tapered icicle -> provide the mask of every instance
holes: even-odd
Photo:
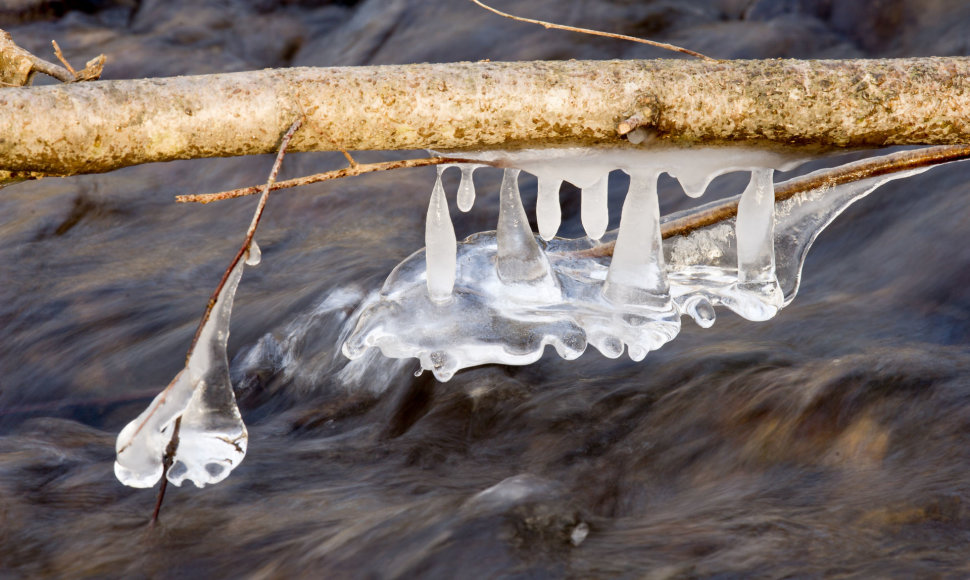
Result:
[[[545,240],[550,240],[556,235],[561,223],[560,189],[562,180],[538,176],[538,190],[536,208],[536,215],[540,236]]]
[[[670,306],[669,287],[664,267],[657,187],[657,173],[632,173],[628,192],[623,206],[619,231],[603,292],[607,298],[615,302],[630,304],[638,304],[666,309]]]
[[[427,213],[425,234],[427,285],[430,298],[436,302],[448,302],[451,298],[455,282],[456,268],[457,241],[441,179],[443,168],[439,166]]]
[[[608,226],[608,173],[592,185],[582,188],[581,205],[581,220],[588,237],[594,240],[600,239],[605,233]]]
[[[480,165],[465,164],[460,165],[461,175],[457,196],[457,206],[460,211],[465,212],[470,211],[473,206],[476,195],[473,177],[474,170]]]
[[[522,204],[518,186],[519,169],[505,169],[500,194],[500,205],[497,229],[497,250],[496,267],[499,278],[505,283],[532,282],[548,276],[549,266],[530,228],[526,214]]]

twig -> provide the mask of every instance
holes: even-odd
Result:
[[[355,176],[371,172],[445,164],[472,163],[483,165],[501,166],[499,164],[485,161],[446,157],[432,157],[428,158],[403,160],[366,164],[353,164],[349,167],[331,171],[283,181],[271,185],[270,189],[275,190],[301,186],[336,179]],[[207,203],[256,194],[261,190],[261,186],[251,186],[217,193],[180,195],[175,198],[178,203]]]
[[[634,42],[648,45],[693,56],[711,62],[719,62],[718,60],[688,49],[669,44],[631,36],[557,24],[545,21],[521,17],[506,13],[491,7],[478,0],[470,0],[475,4],[497,15],[517,21],[541,25],[547,29],[556,29]]]
[[[69,63],[64,56],[56,40],[51,40],[57,58],[71,74],[73,80],[77,79],[78,75],[76,70]]]
[[[253,237],[261,219],[269,194],[271,187],[275,181],[287,148],[292,137],[302,124],[302,119],[298,119],[291,124],[288,130],[282,138],[276,158],[267,181],[262,187],[262,193],[250,224],[247,230],[243,243],[226,270],[208,302],[186,356],[186,366],[196,347],[201,333],[232,271],[249,250]],[[174,459],[179,443],[178,439],[181,417],[177,417],[173,434],[163,457],[163,479],[151,521],[149,526],[154,526],[159,514],[167,485],[167,471]]]
[[[32,55],[31,56],[31,64],[32,70],[43,73],[65,83],[69,83],[74,81],[75,77],[70,71],[65,68]]]
[[[358,166],[358,164],[346,149],[340,149],[341,152],[347,160],[351,168],[354,168]]]
[[[248,251],[257,227],[259,223],[270,192],[273,188],[286,150],[292,137],[302,124],[302,119],[297,118],[291,125],[282,138],[278,153],[266,183],[260,187],[262,193],[258,203],[243,243],[229,266],[225,271],[222,278],[209,300],[186,357],[187,362],[194,349],[204,326],[208,319],[221,291],[231,272]]]
[[[821,188],[830,188],[855,181],[902,171],[970,158],[970,144],[932,147],[899,152],[846,164],[824,172],[793,179],[777,184],[775,191],[775,203],[791,198],[798,194]],[[722,202],[704,207],[685,216],[661,224],[661,234],[664,239],[688,234],[696,230],[736,216],[740,196],[735,196]],[[612,256],[615,241],[611,241],[577,253],[586,257],[601,257]]]
[[[158,521],[161,507],[164,499],[168,481],[166,475],[174,462],[175,455],[177,451],[179,443],[179,435],[181,420],[181,415],[175,419],[172,437],[169,442],[163,455],[162,470],[163,475],[154,510],[149,524],[149,528],[153,528]]]

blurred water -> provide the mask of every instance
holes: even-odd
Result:
[[[723,311],[711,331],[687,325],[677,339],[639,364],[589,353],[570,363],[550,355],[528,368],[485,367],[460,373],[446,385],[411,374],[416,366],[369,356],[349,367],[337,349],[347,318],[399,261],[420,247],[433,169],[370,175],[274,196],[258,235],[264,263],[247,271],[237,296],[229,347],[240,406],[251,432],[248,458],[224,483],[204,490],[172,489],[157,529],[145,531],[155,497],[117,484],[112,473],[114,435],[177,373],[206,300],[240,242],[256,199],[192,207],[172,204],[174,194],[222,190],[263,181],[271,158],[168,163],[91,176],[23,184],[0,191],[0,570],[4,577],[235,576],[420,577],[965,577],[970,536],[970,415],[968,167],[957,164],[887,186],[851,209],[821,236],[809,259],[800,296],[773,321],[751,324]],[[105,52],[109,79],[251,69],[269,66],[556,58],[666,58],[654,49],[512,23],[462,2],[416,0],[208,2],[38,0],[0,9],[0,21],[23,46],[47,57],[54,37],[75,64]],[[970,5],[950,1],[880,0],[840,3],[826,0],[538,1],[501,6],[527,15],[680,43],[716,57],[835,57],[967,54]],[[457,236],[494,228],[500,171],[483,169],[475,174],[480,195],[471,214],[455,214]],[[288,156],[283,178],[341,166],[339,153]],[[578,191],[563,197],[567,235],[579,235]],[[673,180],[660,180],[664,212],[687,205]],[[748,176],[726,176],[716,182],[728,195],[741,191]],[[611,194],[611,228],[618,224],[621,182]],[[445,174],[445,188],[453,197],[458,175]],[[361,153],[360,161],[400,155]],[[531,215],[535,185],[523,197]]]

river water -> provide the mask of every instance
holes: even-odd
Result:
[[[224,483],[204,489],[170,488],[157,528],[147,530],[155,494],[121,486],[113,476],[114,437],[178,371],[207,298],[241,241],[255,198],[196,207],[172,204],[175,194],[215,191],[262,182],[273,160],[264,157],[159,164],[92,176],[19,184],[0,194],[0,577],[138,577],[527,578],[965,577],[970,575],[970,245],[970,166],[955,164],[887,185],[840,217],[820,238],[807,261],[800,295],[772,321],[753,324],[724,311],[709,331],[687,322],[677,339],[638,364],[590,353],[571,363],[550,355],[527,367],[489,366],[463,371],[445,385],[413,372],[418,365],[372,357],[349,367],[337,349],[350,312],[398,263],[424,243],[423,223],[434,170],[424,168],[352,178],[273,196],[258,235],[264,263],[246,271],[237,296],[229,347],[240,406],[250,430],[249,457]],[[667,56],[654,49],[513,23],[456,0],[202,2],[30,0],[0,8],[0,22],[22,46],[48,58],[53,37],[76,65],[105,52],[107,78],[135,78],[300,65],[348,65],[485,59],[648,58]],[[501,5],[531,16],[674,42],[719,58],[906,56],[967,54],[970,7],[954,1],[702,0],[685,2],[539,1]],[[495,227],[500,171],[478,171],[479,198],[472,213],[455,215],[458,237]],[[340,167],[340,154],[301,154],[285,159],[283,178]],[[673,180],[661,181],[663,211],[685,208],[687,201]],[[561,233],[580,235],[577,193],[562,201],[570,218]],[[740,191],[747,177],[726,176],[715,183],[728,194]],[[614,191],[610,226],[617,226],[621,191]],[[396,158],[403,154],[359,153],[359,161]]]

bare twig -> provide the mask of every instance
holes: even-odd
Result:
[[[541,25],[547,29],[556,29],[634,42],[685,54],[713,62],[718,62],[717,60],[697,52],[670,44],[619,34],[557,24],[541,20],[519,17],[496,9],[485,4],[479,0],[470,0],[476,5],[497,15],[517,21]]]
[[[229,266],[225,271],[222,278],[214,291],[211,295],[186,357],[186,362],[193,352],[199,337],[232,270],[250,249],[250,245],[263,213],[269,194],[273,187],[288,146],[294,134],[302,124],[302,119],[297,118],[291,125],[282,138],[278,153],[266,183],[260,187],[261,195],[243,243]]]
[[[447,157],[433,157],[429,158],[403,160],[366,164],[359,164],[353,163],[350,167],[288,180],[273,184],[270,189],[274,190],[302,186],[314,183],[355,176],[372,172],[396,169],[446,164],[470,163],[499,166],[499,164],[486,161]],[[216,201],[252,195],[260,191],[261,186],[251,186],[217,193],[180,195],[175,198],[177,203],[200,203],[204,204]]]
[[[358,164],[346,149],[340,149],[341,152],[347,160],[351,168],[354,168],[358,166]]]
[[[162,463],[163,469],[162,471],[163,475],[161,484],[151,519],[149,523],[150,528],[155,526],[158,521],[161,507],[164,499],[168,481],[165,475],[172,466],[179,444],[179,435],[181,420],[181,416],[175,419],[172,437],[169,442],[164,453]]]
[[[77,79],[77,72],[70,64],[66,59],[63,54],[56,40],[51,40],[55,53],[55,54],[58,59],[70,73],[73,78],[71,80]]]

